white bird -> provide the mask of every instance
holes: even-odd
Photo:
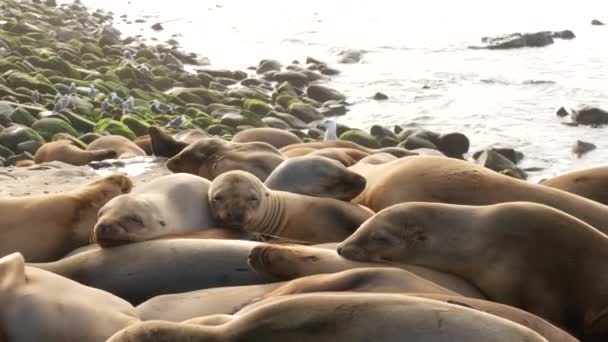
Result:
[[[123,102],[123,107],[122,105],[123,113],[124,114],[130,113],[135,111],[135,100],[133,96],[130,96],[127,100]]]
[[[333,120],[327,120],[323,123],[322,127],[326,127],[324,138],[324,140],[336,140],[338,139],[337,134],[337,123]]]
[[[185,115],[181,115],[173,119],[164,126],[166,127],[178,128],[180,127],[185,123],[187,119]]]
[[[72,82],[69,87],[68,93],[69,95],[73,95],[77,93],[77,87],[75,83],[73,82]]]
[[[98,93],[98,90],[94,87],[96,86],[92,85],[91,86],[89,90],[89,96],[91,99],[95,99]]]
[[[101,111],[103,112],[107,112],[109,108],[109,103],[107,99],[104,99],[101,103]]]
[[[115,92],[112,92],[110,95],[110,99],[113,104],[118,107],[122,107],[124,102]]]
[[[66,108],[70,105],[70,101],[69,97],[64,95],[65,96],[61,96],[58,100],[56,96],[56,101],[54,105],[53,112],[59,112]]]
[[[41,98],[41,94],[36,90],[34,90],[31,95],[31,99],[33,103],[39,103],[39,102]]]
[[[123,53],[123,57],[128,60],[133,60],[134,58],[134,57],[131,51],[127,50],[124,50]]]
[[[172,106],[168,104],[162,103],[159,100],[155,99],[152,104],[151,109],[154,113],[159,114],[164,114],[173,110]]]

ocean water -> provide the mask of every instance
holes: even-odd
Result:
[[[126,35],[143,35],[150,44],[153,38],[162,43],[174,35],[183,49],[207,57],[215,68],[244,69],[265,58],[274,58],[286,64],[294,60],[304,61],[307,56],[318,58],[341,70],[341,74],[328,79],[329,85],[345,93],[353,105],[347,115],[337,118],[338,122],[365,129],[374,124],[418,126],[445,133],[459,130],[471,139],[472,151],[491,145],[514,147],[526,154],[521,167],[539,167],[543,170],[530,174],[532,181],[567,171],[603,164],[608,156],[608,128],[574,127],[563,125],[555,113],[560,106],[575,107],[581,105],[608,106],[608,26],[590,26],[592,18],[608,22],[608,1],[518,0],[503,1],[487,0],[428,0],[424,1],[390,0],[359,1],[311,0],[300,2],[285,0],[171,0],[83,0],[92,9],[101,8],[115,13],[115,26]],[[467,46],[480,44],[481,37],[508,33],[572,29],[577,36],[574,40],[557,40],[552,46],[504,51],[472,50]],[[337,53],[344,49],[366,50],[362,62],[355,64],[337,64]],[[579,159],[570,150],[577,139],[595,143],[598,148]],[[371,98],[379,90],[391,98],[386,101],[376,101]],[[162,21],[165,31],[155,33],[149,26]],[[133,23],[137,19],[146,19],[146,24]]]

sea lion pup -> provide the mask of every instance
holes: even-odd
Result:
[[[418,202],[395,205],[380,212],[362,225],[356,232],[337,247],[338,253],[343,257],[358,261],[386,260],[423,266],[457,275],[477,286],[490,300],[521,308],[546,319],[579,337],[589,338],[608,335],[608,298],[606,294],[608,275],[598,271],[608,263],[608,237],[579,219],[550,207],[530,202],[514,202],[485,206],[468,206]]]
[[[136,305],[156,296],[216,287],[260,284],[266,282],[248,267],[247,258],[250,251],[258,242],[231,240],[201,239],[163,239],[130,244],[107,249],[92,249],[52,263],[28,265],[47,270],[87,285],[110,292]]]
[[[130,193],[113,198],[99,210],[98,219],[93,232],[93,241],[104,247],[110,247],[121,244],[143,241],[166,235],[189,233],[208,229],[216,226],[210,212],[207,194],[211,183],[206,179],[189,174],[178,173],[160,177],[137,187]]]
[[[345,201],[350,201],[362,192],[365,187],[366,179],[362,176],[354,172],[349,170],[337,161],[323,157],[317,156],[306,156],[291,158],[283,162],[273,170],[264,183],[269,189],[290,192],[310,196],[332,198]]]
[[[214,218],[220,226],[273,235],[287,238],[321,243],[341,241],[357,229],[359,225],[374,214],[370,210],[358,205],[329,198],[313,197],[268,189],[260,180],[251,173],[237,170],[224,173],[215,179],[209,188],[209,195],[211,211]]]
[[[110,200],[119,195],[127,193],[132,189],[132,183],[127,177],[120,175],[113,175],[86,184],[74,190],[63,193],[4,198],[0,198],[0,257],[15,252],[20,252],[28,262],[45,262],[54,260],[79,247],[87,245],[97,217],[98,210]]]
[[[286,159],[277,149],[270,145],[262,142],[242,143],[231,143],[219,138],[210,138],[196,141],[184,149],[177,155],[168,160],[166,165],[168,169],[174,172],[182,172],[194,174],[211,180],[223,173],[234,170],[243,170],[251,173],[263,181],[267,178],[270,173],[281,163]]]
[[[0,302],[2,306],[0,313],[0,332],[3,341],[19,342],[34,341],[62,342],[79,341],[103,342],[119,330],[139,321],[134,308],[127,302],[106,292],[86,286],[44,270],[25,266],[23,256],[17,252],[0,259]]]
[[[503,175],[471,162],[450,158],[426,156],[411,156],[380,165],[356,165],[348,169],[363,175],[367,180],[366,188],[353,202],[366,206],[376,212],[395,204],[407,202],[437,202],[468,205],[487,205],[505,202],[525,201],[538,203],[550,206],[572,215],[586,222],[601,231],[608,233],[608,206],[584,198],[567,192],[536,184],[529,183],[515,178]]]
[[[294,341],[347,342],[380,341],[387,342],[418,341],[423,342],[452,341],[484,342],[488,341],[505,342],[548,342],[542,336],[526,327],[496,316],[465,307],[412,296],[383,294],[347,294],[321,293],[286,297],[269,304],[235,315],[231,319],[225,316],[220,320],[211,320],[211,325],[200,325],[153,321],[134,324],[115,334],[108,342],[189,341]]]
[[[302,143],[303,141],[296,135],[288,131],[280,129],[265,127],[260,128],[254,128],[246,129],[235,134],[231,142],[241,143],[252,142],[265,142],[279,149],[285,146],[293,144]]]
[[[604,166],[605,167],[596,167],[568,173],[549,179],[543,181],[539,184],[557,189],[578,195],[603,204],[608,206],[608,167]]]
[[[146,152],[129,139],[122,136],[116,135],[111,135],[107,136],[103,136],[98,138],[92,142],[87,146],[86,150],[90,151],[101,150],[111,150],[115,152],[118,159],[125,159],[140,156],[145,156]]]
[[[331,273],[360,268],[379,267],[398,267],[452,291],[468,297],[484,299],[486,298],[472,285],[459,277],[427,268],[404,264],[393,263],[359,262],[346,259],[337,254],[335,249],[318,248],[317,246],[277,245],[262,244],[253,248],[248,258],[249,266],[263,278],[273,281],[280,281],[291,280],[311,275]]]
[[[313,149],[317,150],[327,148],[345,148],[358,150],[370,154],[385,152],[393,155],[399,158],[414,155],[418,155],[418,153],[403,148],[395,147],[388,147],[376,149],[373,149],[365,147],[350,141],[342,140],[327,140],[323,141],[315,141],[289,145],[280,149],[280,151],[290,156],[289,151],[293,149]]]
[[[177,322],[196,317],[221,314],[234,314],[244,307],[276,297],[295,294],[318,292],[364,292],[387,293],[427,293],[456,295],[457,294],[402,269],[377,267],[379,268],[359,268],[331,274],[322,274],[309,276],[286,282],[236,287],[209,289],[155,297],[139,305],[136,309],[142,320],[164,320]]]
[[[103,150],[87,151],[75,146],[71,140],[61,140],[57,141],[46,143],[37,150],[33,160],[37,165],[46,162],[58,161],[77,166],[81,166],[86,165],[93,161],[98,161],[116,158],[116,152],[108,149]]]
[[[147,129],[150,137],[152,151],[154,155],[162,157],[170,158],[176,155],[189,145],[201,139],[210,138],[212,137],[201,129],[189,129],[180,131],[172,136],[168,134],[160,127],[151,126]]]

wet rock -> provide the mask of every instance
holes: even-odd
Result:
[[[467,153],[470,147],[470,142],[467,136],[461,133],[454,132],[454,133],[443,134],[439,136],[438,140],[434,142],[438,148],[438,150],[444,154],[449,157],[462,159],[463,155]]]
[[[27,152],[22,152],[22,153],[14,155],[6,159],[5,164],[6,165],[16,165],[18,162],[32,160],[34,159],[33,155]]]
[[[482,48],[489,49],[508,49],[528,47],[543,47],[554,43],[554,41],[551,33],[543,32],[538,32],[536,33],[527,33],[523,34],[519,33],[515,33],[496,37],[483,37],[481,41],[487,45]]]
[[[43,3],[47,6],[52,7],[57,7],[58,5],[56,1],[57,0],[47,0]]]
[[[120,36],[121,34],[119,30],[109,25],[107,25],[102,28],[100,40],[99,39],[100,44],[105,45],[115,45],[120,44]]]
[[[50,118],[45,118],[38,120],[32,125],[32,129],[38,132],[46,141],[50,141],[55,134],[60,133],[66,133],[71,135],[75,137],[78,136],[77,131],[67,122],[61,119],[52,117]]]
[[[603,125],[608,124],[608,111],[595,107],[584,107],[579,109],[573,110],[571,117],[573,122],[583,125]]]
[[[97,122],[95,128],[95,132],[107,132],[113,135],[120,135],[129,139],[133,141],[136,137],[135,133],[125,124],[119,121],[114,120],[109,118],[105,118]]]
[[[89,144],[95,140],[102,136],[102,134],[96,133],[88,133],[78,137],[79,140],[88,145]]]
[[[595,19],[594,18],[591,22],[591,25],[597,26],[601,26],[605,25],[602,21]]]
[[[0,132],[0,145],[1,145],[15,152],[18,144],[27,141],[37,141],[41,143],[45,142],[44,138],[33,129],[22,125],[15,124],[4,129]]]
[[[5,159],[10,157],[14,155],[13,151],[1,145],[0,146],[0,158],[1,158]]]
[[[269,113],[268,115],[272,117],[275,117],[284,121],[291,127],[295,129],[306,129],[307,127],[306,123],[300,119],[291,114],[273,111],[273,112]]]
[[[151,125],[147,123],[144,119],[137,115],[133,114],[126,114],[128,115],[123,115],[120,121],[126,125],[137,137],[143,136],[148,134],[148,129]]]
[[[311,57],[307,57],[305,61],[306,64],[323,65],[327,64],[315,58]]]
[[[437,146],[429,140],[421,136],[415,135],[411,135],[406,138],[397,145],[399,147],[404,148],[409,150],[413,150],[422,148],[429,149],[438,150]]]
[[[338,59],[338,63],[346,64],[350,64],[359,63],[362,59],[363,55],[362,51],[354,49],[349,49],[338,52],[338,56],[341,57]]]
[[[287,82],[295,87],[302,88],[308,85],[309,81],[307,75],[301,72],[295,71],[280,71],[282,72],[277,72],[272,76],[272,80],[280,83]]]
[[[399,142],[397,136],[390,130],[382,126],[378,125],[373,125],[370,129],[370,134],[376,138],[376,140],[381,141],[385,138],[389,138],[393,139],[398,142]]]
[[[329,76],[332,76],[340,74],[340,70],[323,65],[321,65],[318,70],[321,74]]]
[[[156,31],[160,31],[164,30],[164,28],[161,23],[156,23],[152,25],[151,28]]]
[[[343,94],[336,90],[322,85],[316,84],[311,84],[307,89],[307,96],[315,100],[320,102],[333,101],[342,101],[346,98]]]
[[[9,116],[11,121],[15,123],[30,127],[36,120],[36,118],[26,110],[20,107],[14,110]]]
[[[363,146],[370,148],[380,148],[380,145],[373,136],[363,131],[354,129],[346,132],[340,135],[339,139],[342,140],[351,141]]]
[[[282,65],[279,61],[270,59],[266,59],[268,60],[261,60],[256,70],[257,74],[263,74],[269,71],[280,71],[282,67]]]
[[[288,130],[291,128],[286,122],[280,119],[273,117],[264,117],[262,120],[267,127],[275,128],[279,129]]]
[[[484,150],[476,151],[473,155],[473,159],[478,159],[485,150],[491,150],[501,155],[509,160],[514,164],[518,164],[524,157],[523,153],[512,148],[504,147],[491,147],[493,148],[488,148]]]
[[[249,111],[250,111],[259,115],[265,116],[266,115],[274,109],[271,106],[264,102],[259,100],[253,99],[249,99],[245,101],[244,108]]]
[[[315,107],[309,104],[301,102],[296,102],[289,105],[288,112],[304,122],[307,123],[317,120],[323,119],[324,117]]]
[[[527,175],[524,171],[520,169],[510,160],[493,150],[489,149],[482,152],[476,160],[476,163],[494,171],[520,179],[524,180],[527,179]]]
[[[582,157],[585,154],[593,150],[597,149],[597,147],[595,144],[579,140],[578,139],[572,148],[572,153],[578,158]]]
[[[42,143],[41,143],[37,141],[27,141],[21,143],[17,145],[17,149],[16,152],[19,153],[27,152],[33,155],[35,154],[38,149],[42,146]]]
[[[387,95],[380,92],[378,92],[374,95],[373,99],[376,100],[387,100],[389,97]]]
[[[568,40],[576,38],[576,36],[573,31],[569,30],[564,30],[562,31],[557,31],[553,32],[553,36],[554,38],[558,38]]]
[[[347,109],[345,105],[336,101],[326,101],[320,109],[320,112],[326,117],[328,117],[344,115],[347,113]]]
[[[570,115],[570,113],[566,108],[562,107],[561,107],[557,110],[556,115],[560,117],[565,117],[569,115]]]

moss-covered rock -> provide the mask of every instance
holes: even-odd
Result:
[[[392,131],[385,127],[378,125],[373,125],[370,129],[370,134],[376,138],[379,141],[384,138],[390,138],[396,140],[398,143],[399,141],[397,137]]]
[[[220,124],[214,124],[212,125],[211,125],[206,128],[206,132],[207,132],[212,135],[222,136],[223,135],[230,135],[234,134],[234,129],[228,126]]]
[[[87,133],[77,138],[79,139],[79,140],[88,145],[89,144],[103,135],[98,133]]]
[[[41,143],[45,143],[44,138],[33,129],[26,126],[16,124],[11,126],[7,127],[0,132],[0,144],[9,149],[15,152],[18,144],[27,141],[37,141]]]
[[[135,133],[125,124],[122,122],[114,120],[109,118],[106,118],[101,120],[96,124],[95,128],[95,132],[107,132],[113,135],[120,135],[129,139],[133,141],[136,137]]]
[[[291,127],[295,129],[305,129],[307,128],[307,124],[303,121],[296,117],[290,114],[286,113],[278,112],[274,111],[270,113],[269,112],[269,116],[278,118],[282,120],[288,124]]]
[[[255,87],[239,87],[237,88],[231,89],[226,92],[226,96],[231,97],[237,98],[252,99],[257,99],[267,103],[271,101],[271,98],[262,90]]]
[[[137,115],[133,114],[122,115],[121,122],[125,124],[137,137],[147,135],[148,133],[148,129],[150,126],[145,120]]]
[[[380,145],[373,136],[363,131],[359,130],[350,130],[340,135],[340,140],[345,140],[354,142],[360,145],[370,148],[379,148]]]
[[[190,103],[200,103],[206,105],[213,103],[221,102],[223,96],[218,92],[204,88],[175,88],[165,93],[181,101],[183,105]]]
[[[280,129],[287,130],[291,128],[286,122],[282,120],[275,117],[264,117],[262,120],[268,127]]]
[[[55,134],[52,138],[52,141],[68,140],[74,143],[74,145],[79,147],[86,150],[87,144],[82,141],[78,138],[72,136],[68,134],[62,133],[57,133],[59,134]]]
[[[256,99],[249,99],[245,101],[244,105],[244,109],[250,111],[259,115],[265,116],[266,115],[274,109],[271,106],[264,102]]]
[[[62,75],[66,77],[74,78],[79,79],[81,76],[80,72],[77,71],[73,65],[65,60],[58,56],[54,56],[47,58],[43,58],[31,57],[26,60],[36,67],[48,69],[56,71]]]
[[[35,121],[32,128],[38,132],[45,140],[50,141],[53,136],[58,133],[65,133],[74,136],[78,135],[77,131],[67,122],[63,120],[56,118],[46,118]]]
[[[316,84],[311,84],[307,89],[307,94],[310,98],[322,103],[328,101],[340,101],[345,100],[346,97],[343,94],[336,90],[322,85]]]
[[[18,154],[26,152],[32,154],[33,156],[42,145],[43,144],[38,141],[34,141],[30,140],[31,141],[26,141],[18,144],[17,147],[16,151]]]
[[[324,119],[324,116],[313,106],[309,104],[300,102],[295,102],[290,105],[288,109],[289,113],[293,115],[306,123],[309,123],[313,121],[320,120]]]
[[[65,110],[62,112],[76,130],[80,132],[91,132],[95,129],[95,124],[93,121],[86,118],[69,110]]]
[[[284,108],[289,108],[289,106],[293,103],[300,102],[299,98],[291,95],[289,94],[279,94],[276,98],[275,102],[282,106]]]
[[[12,122],[26,126],[31,127],[36,120],[37,119],[26,110],[20,107],[18,107],[10,114],[10,118]]]
[[[21,87],[25,87],[32,90],[37,90],[43,94],[53,94],[57,93],[56,88],[45,77],[41,75],[37,75],[33,77],[21,72],[10,71],[4,74],[9,86],[16,88]]]

